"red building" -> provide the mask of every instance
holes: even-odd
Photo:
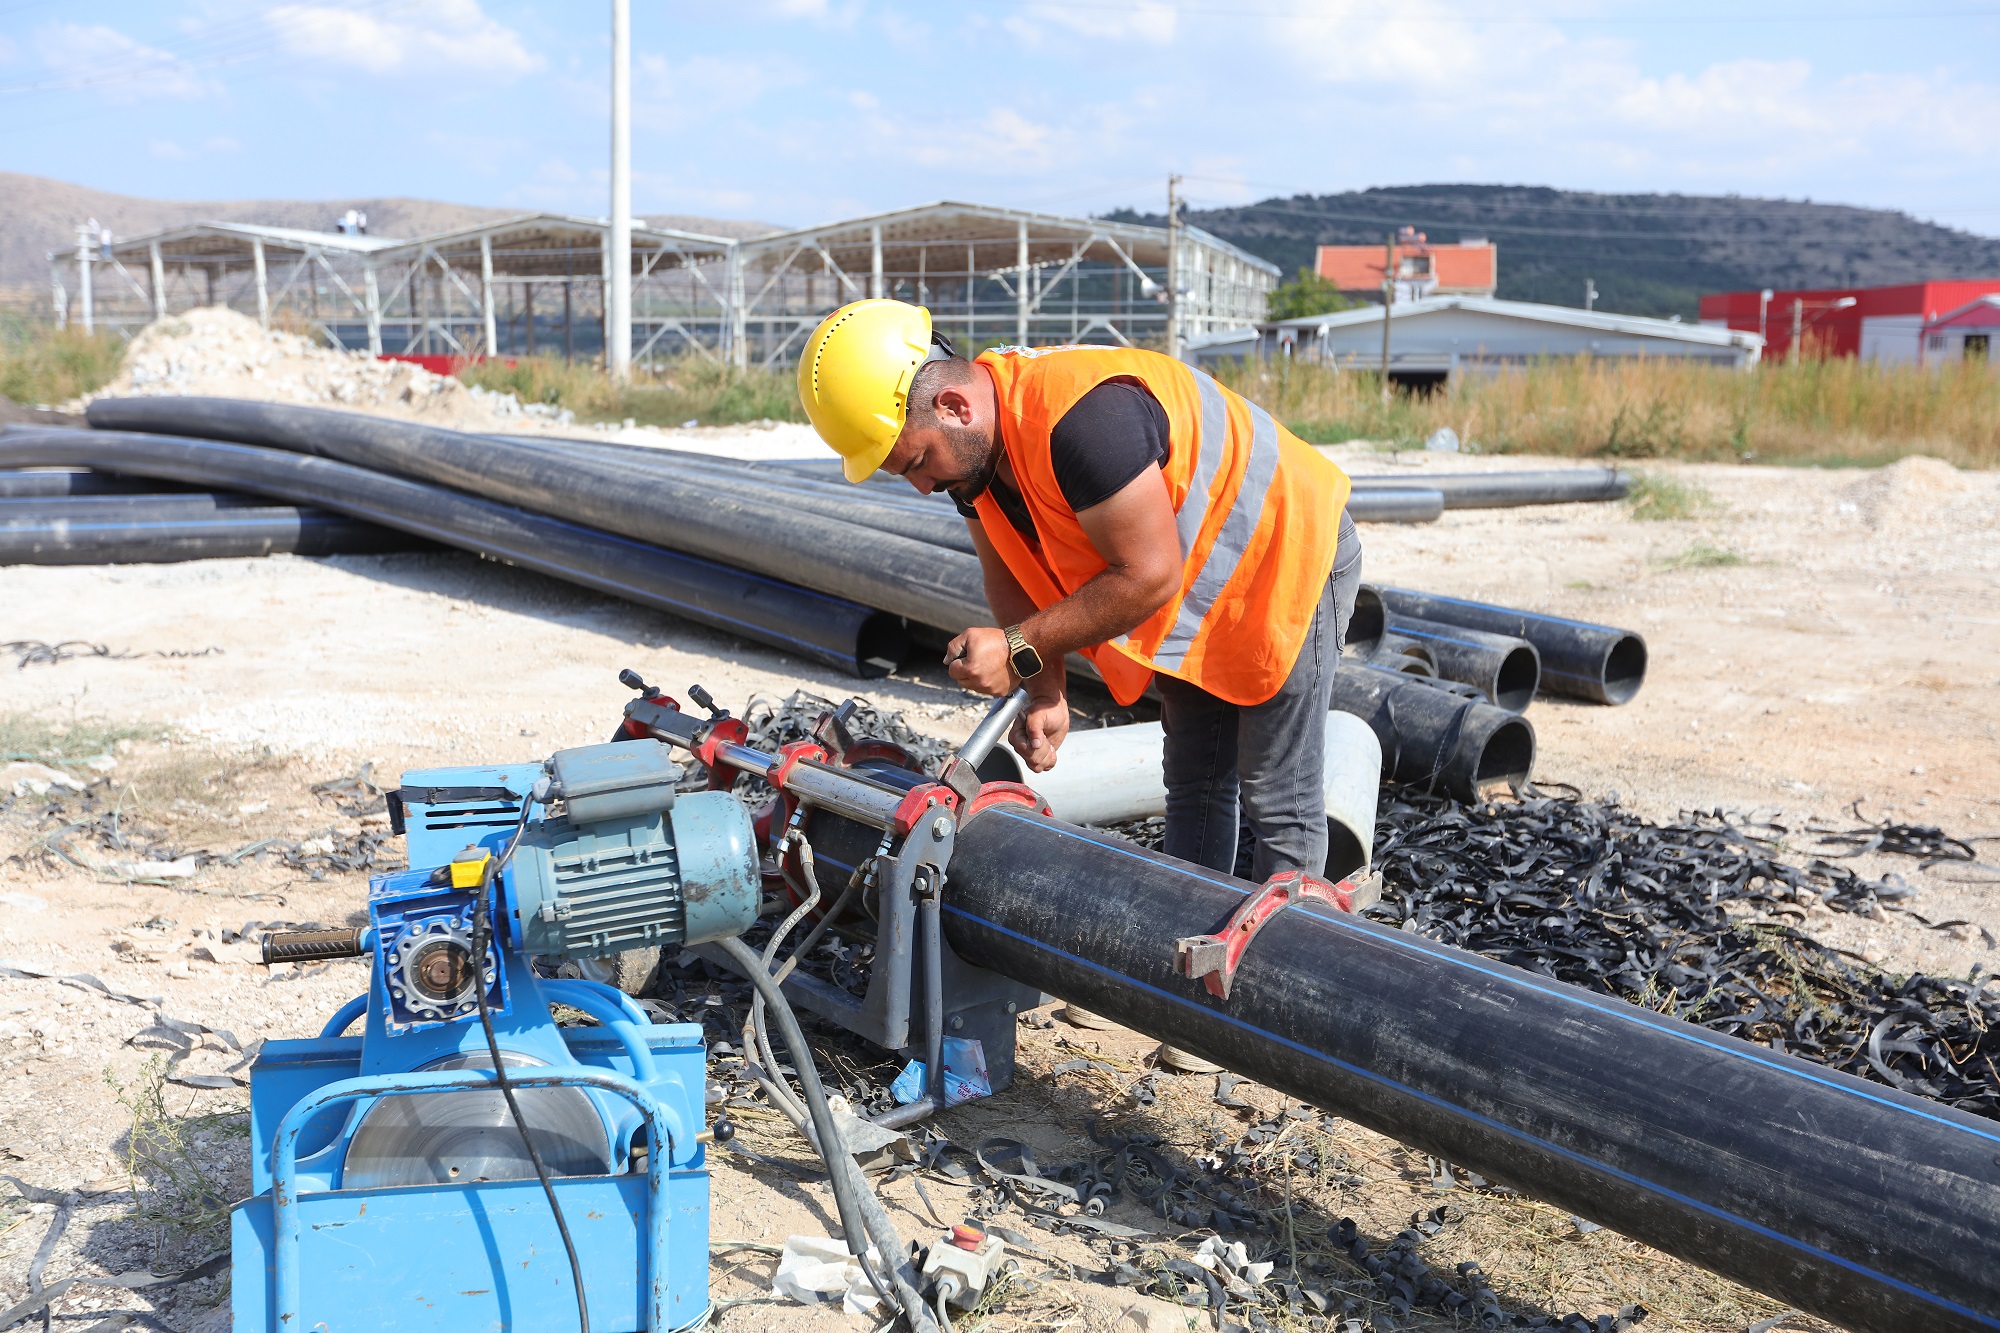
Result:
[[[1802,331],[1802,353],[1908,363],[1934,360],[1943,343],[1930,349],[1931,325],[1987,295],[2000,294],[2000,279],[1931,282],[1885,287],[1805,290],[1745,291],[1704,295],[1698,308],[1702,324],[1761,334],[1767,339],[1764,354],[1766,360],[1788,359],[1795,322]]]

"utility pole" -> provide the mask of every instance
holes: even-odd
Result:
[[[98,229],[94,218],[78,228],[77,268],[81,326],[86,335],[94,333],[93,262]]]
[[[1166,271],[1166,299],[1167,303],[1166,352],[1171,357],[1179,360],[1181,353],[1179,295],[1179,253],[1178,187],[1182,179],[1181,175],[1169,175],[1168,187],[1167,225],[1168,249]]]
[[[630,0],[612,0],[611,138],[610,269],[605,295],[607,371],[614,382],[622,384],[630,380],[632,346],[630,88]]]
[[[1390,379],[1390,351],[1391,339],[1390,328],[1391,312],[1395,297],[1395,235],[1392,231],[1385,239],[1385,262],[1383,286],[1384,306],[1382,333],[1380,374],[1381,400],[1385,406],[1390,403],[1392,393]]]
[[[1768,341],[1767,319],[1769,307],[1775,294],[1772,288],[1761,289],[1759,301],[1759,321],[1758,332],[1761,339]]]
[[[1787,356],[1787,363],[1793,365],[1798,364],[1800,356],[1800,345],[1803,327],[1802,311],[1803,303],[1802,298],[1795,297],[1792,304],[1791,333]]]
[[[1587,277],[1585,287],[1584,308],[1587,312],[1594,310],[1594,304],[1598,294],[1592,278]]]

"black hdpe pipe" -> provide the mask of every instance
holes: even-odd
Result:
[[[1613,501],[1625,498],[1630,493],[1630,475],[1613,468],[1584,468],[1564,470],[1467,473],[1404,478],[1384,476],[1352,476],[1356,491],[1395,487],[1427,487],[1440,491],[1444,509],[1501,508],[1565,503]]]
[[[990,619],[977,558],[819,515],[777,499],[722,492],[698,479],[584,454],[351,413],[232,399],[159,397],[97,400],[90,408],[91,425],[103,429],[147,430],[264,446],[319,456],[513,505],[804,586],[831,596],[955,632]]]
[[[1435,676],[1472,685],[1491,703],[1512,713],[1522,713],[1532,702],[1539,686],[1540,662],[1536,648],[1524,639],[1409,617],[1390,615],[1385,643],[1391,638],[1413,640],[1426,646],[1432,654]]]
[[[276,553],[318,556],[404,551],[431,545],[411,535],[352,518],[294,506],[230,507],[186,514],[169,505],[160,512],[138,504],[121,513],[110,512],[18,515],[0,507],[0,565],[94,565],[170,563],[201,559],[267,556]]]
[[[1623,704],[1635,696],[1643,683],[1647,664],[1645,640],[1632,631],[1472,601],[1387,587],[1374,589],[1389,616],[1415,618],[1520,638],[1532,643],[1540,655],[1542,691],[1609,704]]]
[[[1342,662],[1334,678],[1333,705],[1366,721],[1381,742],[1384,780],[1444,791],[1464,802],[1480,800],[1482,791],[1502,783],[1518,791],[1532,775],[1536,734],[1527,719],[1481,700],[1461,697],[1425,679],[1361,662]]]
[[[30,470],[0,469],[0,499],[39,498],[130,494],[167,489],[159,484],[141,479],[120,478],[90,471],[64,469]]]
[[[1939,1333],[2000,1328],[2000,1125],[1355,916],[1309,906],[1284,911],[1251,942],[1226,1002],[1174,971],[1176,940],[1219,931],[1254,886],[1011,806],[992,806],[960,824],[944,895],[946,941],[964,960],[1040,989],[1264,1084],[1861,1333]]]
[[[1435,677],[1439,674],[1437,660],[1430,646],[1423,640],[1391,631],[1382,633],[1375,639],[1373,649],[1365,655],[1371,665],[1406,674]]]
[[[899,664],[908,649],[907,630],[895,616],[782,582],[568,522],[322,458],[212,441],[103,431],[63,430],[0,435],[0,465],[73,464],[206,486],[238,488],[335,511],[608,593],[865,677],[882,676]]]
[[[235,492],[199,491],[169,491],[162,489],[148,492],[66,495],[0,498],[0,521],[72,518],[89,519],[130,515],[146,519],[201,518],[244,508],[270,507],[270,500]]]

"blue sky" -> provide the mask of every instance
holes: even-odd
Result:
[[[1006,5],[920,4],[894,0],[737,0],[731,4],[635,1],[635,212],[748,217],[799,225],[946,197],[1067,212],[1160,206],[1168,172],[1180,172],[1197,207],[1292,193],[1443,180],[1546,184],[1583,189],[1774,195],[1892,207],[1989,235],[2000,230],[2000,0],[1800,0],[1672,5],[1605,0],[1029,0]],[[126,193],[171,198],[421,196],[488,205],[604,212],[609,5],[490,0],[0,0],[0,166]]]

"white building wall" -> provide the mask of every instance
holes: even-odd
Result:
[[[1921,332],[1924,321],[1920,314],[1867,317],[1862,319],[1859,355],[1862,360],[1890,363],[1914,363],[1920,359]]]

